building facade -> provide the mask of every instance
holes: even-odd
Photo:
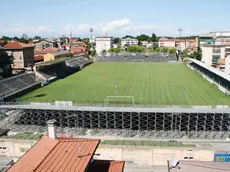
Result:
[[[230,45],[226,45],[210,44],[205,44],[201,45],[202,54],[202,58],[201,61],[208,65],[216,68],[220,65],[219,62],[221,59],[225,59],[229,54],[230,56]],[[222,62],[221,64],[223,65]],[[223,67],[222,68],[223,70]]]
[[[26,44],[19,42],[8,42],[7,44],[3,46],[3,48],[8,54],[9,55],[14,57],[12,68],[15,69],[21,69],[33,66],[35,62],[34,61],[34,47],[35,46]]]
[[[123,39],[121,41],[121,46],[123,47],[127,45],[129,46],[132,45],[138,45],[138,40],[134,38],[129,38],[131,37]]]
[[[225,59],[225,73],[226,73],[230,75],[230,55],[228,55]]]
[[[35,46],[35,50],[42,50],[48,48],[58,48],[58,44],[57,41],[45,39],[41,39],[43,40],[34,41],[33,44]]]
[[[198,45],[198,40],[196,39],[186,39],[188,40],[182,39],[171,39],[161,38],[159,41],[159,47],[174,48],[178,50],[185,51],[183,50],[187,50],[190,53],[194,52],[197,49]]]
[[[96,52],[97,54],[101,54],[103,51],[107,51],[106,52],[111,48],[112,48],[112,37],[107,36],[104,36],[100,37],[96,37]]]

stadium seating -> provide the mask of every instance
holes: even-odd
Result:
[[[5,97],[9,95],[11,95],[17,92],[29,88],[27,87],[32,87],[32,86],[37,84],[41,82],[36,78],[36,77],[34,73],[25,73],[20,75],[19,75],[5,79],[4,79],[0,81],[0,97]]]
[[[104,56],[99,56],[97,57],[97,61],[106,62],[129,62],[136,61],[153,62],[164,62],[177,61],[176,54],[160,53],[111,53]]]
[[[75,57],[77,58],[72,58],[63,62],[55,63],[51,65],[45,65],[39,68],[38,72],[46,78],[48,79],[53,77],[58,78],[63,78],[78,71],[87,65],[92,63],[93,61],[90,59],[83,57]]]

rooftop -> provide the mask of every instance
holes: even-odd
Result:
[[[59,51],[55,52],[49,53],[55,56],[62,55],[66,55],[71,53],[68,51]]]
[[[5,49],[21,49],[25,48],[34,47],[34,46],[27,44],[19,42],[8,42],[7,44],[2,47]]]
[[[74,172],[76,171],[81,172],[85,171],[95,152],[95,151],[99,144],[100,140],[71,138],[64,138],[54,139],[47,137],[49,136],[45,136],[39,141],[26,153],[8,170],[8,172],[29,171],[39,172],[44,171],[63,171]]]
[[[230,167],[230,163],[222,162],[213,162],[191,161],[180,161],[179,166],[182,168],[178,169],[171,169],[170,172],[202,172],[229,172]]]

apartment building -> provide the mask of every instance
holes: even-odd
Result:
[[[111,47],[112,49],[112,37],[110,37],[106,35],[105,36],[97,37],[96,38],[96,53],[98,54],[100,54],[104,51],[108,51]]]
[[[3,48],[8,54],[9,55],[14,57],[12,68],[15,69],[22,69],[26,68],[31,67],[33,66],[35,62],[34,61],[34,50],[35,46],[27,44],[26,44],[19,42],[9,42],[3,46]]]
[[[127,45],[138,45],[138,40],[137,39],[128,37],[129,38],[125,38],[121,40],[121,46],[123,47]]]
[[[48,48],[58,48],[58,42],[54,40],[48,39],[40,39],[42,40],[34,41],[33,44],[35,47],[36,52],[38,50],[42,50]]]

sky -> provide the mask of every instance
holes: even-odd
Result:
[[[20,36],[24,33],[31,37],[38,35],[42,37],[51,37],[64,35],[68,36],[71,29],[73,37],[90,37],[89,29],[94,28],[93,36],[99,36],[106,33],[110,36],[118,37],[126,35],[131,35],[135,36],[143,33],[149,35],[153,33],[159,36],[179,36],[178,28],[183,28],[182,36],[186,36],[202,34],[212,31],[230,30],[230,21],[229,14],[230,0],[1,0],[0,5],[0,36]]]

